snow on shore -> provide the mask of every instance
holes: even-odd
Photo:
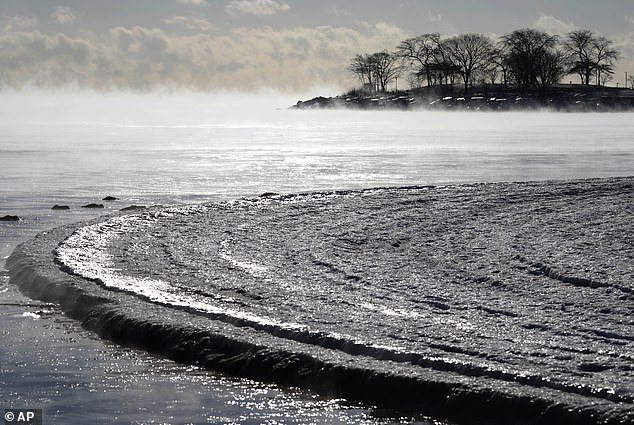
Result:
[[[464,421],[476,418],[489,421],[539,423],[622,423],[634,420],[634,343],[632,315],[634,308],[634,178],[558,182],[519,183],[387,189],[263,197],[220,204],[153,210],[52,230],[18,247],[7,262],[14,283],[33,297],[59,302],[66,312],[106,338],[209,368],[259,379],[304,386],[322,393]]]

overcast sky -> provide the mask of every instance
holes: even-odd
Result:
[[[163,86],[199,90],[237,89],[254,90],[264,87],[288,91],[305,91],[322,87],[346,89],[355,85],[354,79],[345,71],[350,59],[354,54],[393,49],[404,38],[428,32],[439,32],[446,35],[471,32],[485,33],[494,37],[522,28],[531,27],[562,34],[574,29],[591,29],[612,39],[623,54],[612,83],[623,83],[625,70],[634,74],[634,1],[630,0],[425,0],[351,0],[347,1],[317,0],[0,0],[0,87],[30,85],[78,87],[83,88],[149,90]]]

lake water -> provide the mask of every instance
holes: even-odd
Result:
[[[415,422],[416,418],[406,418],[337,400],[324,400],[305,392],[216,375],[103,342],[60,314],[56,307],[28,300],[8,286],[4,261],[17,244],[48,228],[100,215],[132,204],[141,205],[193,203],[255,195],[265,192],[289,193],[312,190],[474,182],[542,180],[634,175],[634,121],[631,114],[490,113],[402,111],[302,111],[286,109],[298,99],[280,96],[134,95],[20,92],[0,94],[0,215],[20,215],[22,222],[0,224],[0,312],[3,343],[0,352],[0,407],[44,408],[45,423],[82,424],[88,419],[126,423],[350,423]],[[101,210],[81,209],[82,205],[97,202],[109,194],[120,199]],[[71,206],[69,211],[51,211],[54,204]]]

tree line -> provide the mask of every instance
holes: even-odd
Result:
[[[390,84],[404,74],[411,87],[462,84],[466,94],[473,85],[501,84],[505,86],[524,89],[549,87],[568,75],[578,75],[581,83],[587,85],[604,85],[613,78],[615,64],[621,54],[614,46],[614,42],[588,29],[573,31],[562,37],[534,29],[521,29],[502,36],[495,41],[483,34],[472,33],[443,38],[439,33],[428,33],[403,40],[394,51],[383,51],[370,54],[357,54],[350,62],[348,70],[357,77],[365,89],[375,92],[385,92]]]

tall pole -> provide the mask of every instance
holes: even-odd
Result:
[[[628,88],[628,73],[626,70],[625,75],[625,88]]]

